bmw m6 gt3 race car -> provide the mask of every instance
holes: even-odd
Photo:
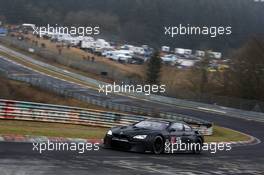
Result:
[[[178,122],[167,120],[158,120],[153,119],[141,121],[132,125],[111,128],[106,134],[104,138],[104,148],[109,148],[123,150],[138,152],[151,152],[155,154],[160,154],[164,152],[168,153],[172,153],[177,150],[183,151],[180,149],[175,149],[181,147],[183,144],[185,149],[188,148],[187,152],[191,151],[193,153],[200,153],[203,145],[204,139],[202,135],[197,131],[190,126],[183,122]],[[188,145],[189,147],[185,146]]]

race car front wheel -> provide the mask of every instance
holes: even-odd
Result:
[[[153,153],[156,154],[161,154],[164,150],[164,141],[162,137],[161,136],[157,136],[154,138],[153,147]]]
[[[200,154],[202,150],[202,141],[199,139],[195,144],[195,146],[194,144],[192,150],[193,148],[193,154]]]

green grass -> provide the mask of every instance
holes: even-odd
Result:
[[[104,135],[108,129],[109,128],[94,127],[78,125],[67,124],[51,123],[35,122],[27,121],[5,120],[0,120],[0,134],[30,135],[37,136],[42,136],[59,137],[80,138],[90,139],[99,138],[103,138]]]
[[[95,127],[78,125],[67,124],[51,123],[36,122],[28,121],[6,120],[0,120],[0,135],[3,134],[27,135],[40,136],[61,137],[78,138],[92,139],[96,138],[101,139],[103,138],[108,128]],[[215,142],[236,141],[240,141],[249,140],[248,136],[245,135],[233,130],[216,126],[214,126],[214,135],[210,136],[205,136],[205,142]]]
[[[230,141],[244,141],[249,140],[249,138],[248,136],[236,131],[230,129],[217,126],[214,126],[214,134],[211,136],[205,136],[205,141],[208,142],[217,142],[221,141],[225,142]]]

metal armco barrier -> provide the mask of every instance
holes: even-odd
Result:
[[[66,90],[61,91],[61,88],[59,88],[54,84],[49,84],[48,82],[40,80],[41,79],[35,79],[29,78],[10,75],[8,77],[11,79],[29,83],[29,84],[43,88],[57,93],[69,97],[75,98],[81,101],[83,101],[94,105],[101,106],[107,108],[111,110],[116,110],[118,111],[132,113],[142,115],[146,115],[150,116],[154,114],[152,110],[140,107],[126,105],[124,104],[113,103],[109,101],[104,101],[97,99],[93,97],[87,96],[82,95],[82,94],[70,92]],[[168,113],[158,112],[160,117],[163,118],[179,120],[192,124],[199,125],[205,125],[209,128],[212,124],[209,122],[192,116],[182,115],[183,114]]]
[[[19,101],[7,100],[0,99],[0,119],[7,119],[22,120],[35,121],[52,122],[65,123],[87,125],[103,127],[109,127],[127,125],[143,120],[148,119],[151,117],[144,116],[134,115],[112,112],[73,107],[64,106],[47,104],[28,102]],[[213,125],[190,122],[191,125],[205,135],[211,135],[213,131],[211,126]],[[174,115],[169,117],[164,116],[164,118],[168,118],[178,120],[182,120],[182,117]]]

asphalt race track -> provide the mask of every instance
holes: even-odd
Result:
[[[243,132],[257,138],[262,142],[258,144],[252,145],[233,147],[231,151],[225,152],[219,152],[212,154],[208,152],[204,152],[200,155],[185,154],[163,155],[142,154],[101,149],[98,151],[85,152],[84,154],[79,154],[75,152],[66,151],[62,152],[47,152],[40,154],[37,152],[32,151],[32,144],[26,143],[0,143],[0,175],[24,175],[31,174],[36,175],[49,174],[64,174],[69,175],[76,174],[95,174],[99,175],[104,174],[177,174],[189,175],[196,174],[206,175],[213,174],[256,174],[260,175],[264,174],[264,146],[263,142],[264,138],[264,123],[256,122],[209,113],[154,103],[130,98],[122,96],[98,94],[95,90],[89,89],[85,89],[81,93],[92,95],[96,98],[103,100],[111,100],[119,103],[126,104],[148,108],[158,108],[162,111],[173,112],[192,116],[214,122],[216,124]],[[75,89],[82,88],[77,85],[37,73],[10,62],[0,59],[0,69],[25,76],[40,76],[59,86]]]
[[[181,174],[185,175],[194,174],[201,174],[205,175],[216,174],[263,174],[263,151],[258,152],[254,146],[248,147],[239,147],[233,148],[231,152],[215,154],[205,153],[199,155],[185,154],[163,155],[158,156],[149,154],[142,154],[101,149],[98,151],[88,152],[84,154],[80,154],[73,152],[49,152],[41,154],[32,151],[32,144],[12,143],[0,143],[0,152],[1,156],[0,161],[0,171],[1,175],[20,174],[24,175],[29,174],[64,174],[68,175],[75,174],[96,174],[100,175],[109,174],[168,174]]]

